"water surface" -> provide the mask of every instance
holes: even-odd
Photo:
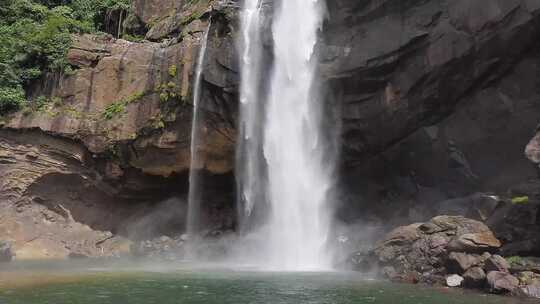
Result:
[[[433,288],[425,286],[397,284],[368,280],[356,273],[291,273],[240,271],[224,268],[214,269],[181,265],[137,265],[84,262],[75,265],[62,262],[14,264],[0,270],[0,303],[5,304],[62,304],[66,303],[87,304],[167,304],[171,303],[192,304],[303,304],[361,304],[365,303],[386,304],[507,304],[530,303],[522,299],[496,296],[445,288]]]

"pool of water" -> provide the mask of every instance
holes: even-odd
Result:
[[[0,304],[7,304],[62,304],[66,303],[87,304],[179,304],[267,304],[361,304],[365,303],[394,304],[443,304],[447,303],[478,304],[506,304],[529,303],[521,299],[481,294],[461,290],[413,285],[404,285],[370,280],[357,273],[336,272],[316,273],[294,273],[262,272],[230,269],[222,267],[192,267],[188,265],[132,265],[83,262],[75,265],[61,262],[13,264],[0,269]]]

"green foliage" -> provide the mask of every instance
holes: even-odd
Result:
[[[115,117],[116,116],[124,113],[126,109],[126,104],[122,102],[115,102],[106,107],[103,113],[103,118],[107,120],[109,120]]]
[[[139,92],[127,97],[126,97],[121,100],[117,102],[113,103],[106,107],[102,114],[102,117],[107,120],[109,120],[119,115],[123,114],[126,110],[128,105],[132,103],[138,102],[140,100],[145,96],[145,92]]]
[[[155,92],[159,94],[160,100],[161,102],[165,103],[171,101],[179,101],[180,99],[180,94],[176,91],[178,91],[176,84],[173,82],[169,82],[166,84],[162,84],[158,85],[155,89]]]
[[[177,66],[173,64],[173,65],[170,66],[168,70],[169,76],[173,78],[177,76]]]
[[[524,263],[524,259],[522,257],[516,256],[506,257],[507,262],[511,265],[520,265]]]
[[[18,109],[23,106],[26,101],[25,95],[23,90],[19,87],[8,87],[0,86],[0,114],[5,113]]]
[[[131,0],[0,0],[0,115],[17,110],[25,103],[24,88],[48,71],[63,73],[69,73],[73,70],[66,60],[66,55],[72,43],[71,34],[76,34],[96,32],[103,29],[105,17],[111,10],[119,10],[128,11]]]
[[[529,203],[529,197],[527,196],[523,196],[519,197],[515,197],[511,199],[512,204],[525,204]]]

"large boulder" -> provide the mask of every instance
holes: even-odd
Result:
[[[469,268],[479,265],[482,263],[482,258],[477,255],[473,255],[461,252],[451,252],[448,258],[448,262],[447,269],[452,273],[464,274]]]
[[[486,225],[480,222],[462,217],[448,216],[438,216],[428,222],[396,228],[381,241],[377,243],[374,252],[380,265],[393,267],[398,275],[408,277],[414,274],[421,278],[448,273],[444,266],[451,263],[457,272],[462,273],[471,267],[482,263],[482,257],[469,254],[477,253],[483,250],[495,250],[501,245]],[[453,252],[456,248],[455,242],[463,252]]]
[[[473,267],[469,269],[463,274],[464,282],[464,286],[468,287],[469,288],[481,288],[485,285],[486,281],[486,274],[485,272],[482,268],[478,267]]]
[[[491,292],[496,293],[511,293],[517,291],[519,284],[519,280],[511,274],[504,272],[492,271],[487,274],[487,281]]]
[[[499,255],[491,255],[485,262],[484,268],[486,272],[496,271],[503,272],[509,272],[510,265],[509,264],[506,259],[502,257]]]

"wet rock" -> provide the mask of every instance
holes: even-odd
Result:
[[[516,291],[519,286],[519,280],[511,274],[503,272],[496,271],[492,271],[487,274],[487,281],[491,292],[496,293],[511,293]]]
[[[452,275],[451,275],[446,278],[446,282],[447,286],[452,287],[457,287],[461,286],[464,280],[464,278],[456,274]]]
[[[465,273],[468,269],[481,263],[481,258],[477,255],[473,255],[465,253],[457,252],[451,252],[448,258],[448,265],[447,267],[450,272],[455,273],[461,274]]]
[[[14,255],[11,248],[11,243],[10,243],[6,241],[1,241],[0,239],[0,262],[10,262],[12,259]]]
[[[482,268],[480,267],[473,267],[469,269],[463,274],[464,282],[464,286],[470,288],[480,288],[484,286],[486,281],[486,274]]]
[[[499,255],[492,255],[492,256],[488,258],[485,262],[484,268],[486,272],[496,271],[503,272],[509,272],[510,265],[509,264],[506,260],[506,259]]]
[[[533,298],[540,298],[540,285],[526,285],[528,286],[523,286],[519,288],[519,292],[517,292],[517,295],[520,295]]]

